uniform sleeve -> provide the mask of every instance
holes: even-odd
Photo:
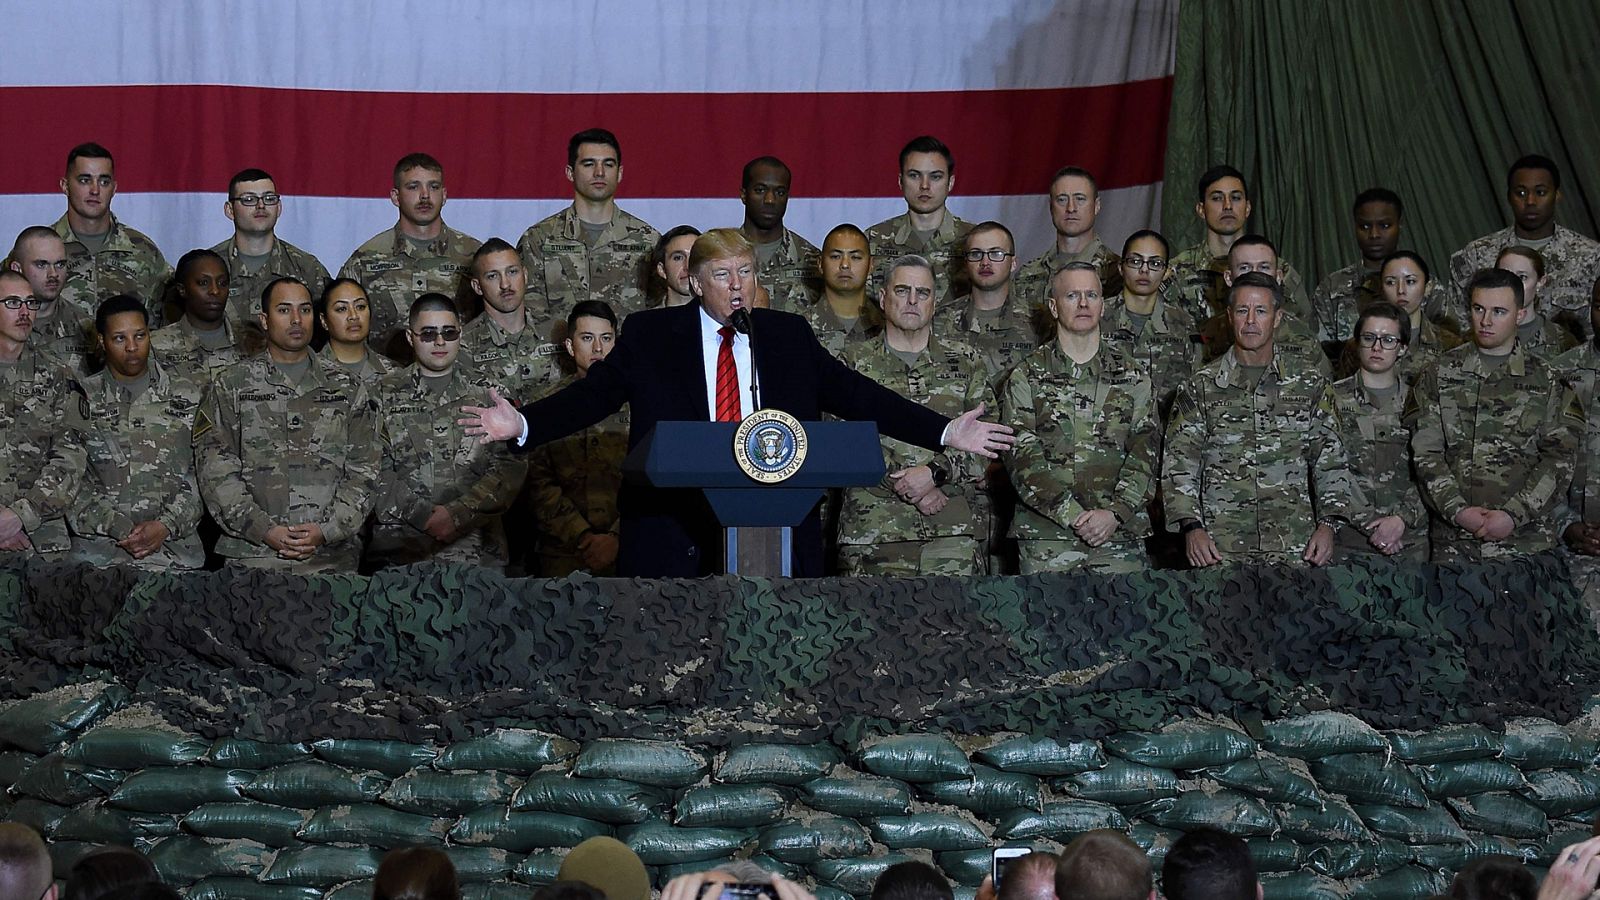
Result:
[[[73,501],[68,518],[72,531],[78,535],[104,537],[120,541],[130,534],[135,524],[127,514],[119,509],[109,493],[101,489],[98,480],[89,475],[86,452],[84,475],[81,487]],[[88,448],[93,427],[84,399],[74,395],[67,408],[66,426],[79,446]]]
[[[517,249],[522,262],[526,284],[526,304],[536,309],[547,309],[549,305],[548,289],[543,276],[545,261],[543,257],[542,241],[536,225],[527,229],[518,241]]]
[[[1076,479],[1070,460],[1055,461],[1048,458],[1038,434],[1039,422],[1035,412],[1035,392],[1024,368],[1018,364],[1006,380],[1001,396],[1002,421],[1014,428],[1016,441],[1010,455],[1008,467],[1020,501],[1064,530],[1085,510],[1072,492]],[[1070,419],[1057,419],[1058,427],[1070,427]]]
[[[1311,303],[1313,314],[1313,323],[1318,339],[1325,342],[1342,339],[1334,331],[1338,318],[1338,311],[1335,293],[1332,286],[1333,278],[1330,276],[1322,281],[1313,292]]]
[[[528,464],[521,458],[512,455],[504,444],[494,444],[483,448],[488,455],[486,470],[464,490],[459,498],[444,505],[459,529],[505,513],[510,508],[527,474]]]
[[[1367,503],[1351,468],[1347,451],[1341,436],[1332,388],[1325,385],[1314,409],[1312,432],[1307,445],[1308,467],[1312,473],[1312,492],[1315,522],[1333,519],[1346,524],[1365,518]]]
[[[540,529],[547,532],[559,542],[569,546],[576,543],[584,531],[590,529],[591,525],[579,509],[566,495],[562,488],[562,478],[551,444],[537,448],[528,457],[527,479],[529,483],[531,504],[535,519]]]
[[[1206,425],[1198,379],[1191,379],[1178,390],[1167,427],[1163,456],[1162,489],[1167,530],[1177,531],[1185,519],[1201,520],[1204,455],[1206,436]]]
[[[411,432],[400,423],[388,423],[384,429],[378,499],[375,505],[378,519],[386,524],[398,525],[407,524],[419,531],[423,530],[432,511],[431,497],[420,477],[422,468]],[[386,415],[381,400],[379,417]]]
[[[1440,391],[1436,366],[1430,366],[1420,373],[1407,401],[1403,419],[1411,433],[1412,458],[1425,504],[1438,516],[1454,528],[1455,516],[1469,505],[1451,468],[1444,447],[1444,429],[1440,406]]]
[[[80,436],[67,427],[67,404],[77,405],[81,393],[62,379],[57,382],[58,390],[54,401],[40,421],[35,424],[38,443],[44,445],[44,461],[36,480],[11,507],[21,520],[25,531],[31,533],[46,520],[65,518],[82,483],[87,463],[87,459]]]
[[[1575,467],[1574,456],[1583,438],[1586,427],[1585,411],[1575,392],[1555,381],[1546,399],[1546,413],[1536,437],[1536,455],[1523,486],[1502,506],[1519,528],[1530,525],[1544,527],[1552,515],[1559,496],[1571,483]]]
[[[348,449],[341,478],[331,500],[328,519],[321,524],[326,543],[336,543],[357,534],[363,525],[377,497],[382,453],[382,426],[376,403],[362,386],[357,389],[351,404],[351,418],[347,429]]]
[[[239,424],[236,407],[231,401],[226,388],[214,378],[205,390],[193,431],[193,444],[200,491],[206,507],[225,533],[259,544],[264,544],[266,534],[276,523],[254,499],[243,476],[243,463],[239,441]]]
[[[1127,442],[1109,508],[1123,524],[1137,521],[1138,511],[1146,506],[1154,496],[1156,471],[1156,448],[1159,441],[1159,428],[1156,418],[1151,385],[1147,375],[1142,375],[1134,388],[1135,400]]]

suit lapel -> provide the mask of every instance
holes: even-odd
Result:
[[[699,303],[690,303],[681,308],[685,314],[677,317],[677,339],[670,341],[674,351],[671,356],[678,371],[677,383],[693,386],[688,399],[688,407],[692,412],[687,418],[704,422],[711,418],[707,400],[708,382],[704,364]]]

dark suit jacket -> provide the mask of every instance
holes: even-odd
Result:
[[[661,421],[709,421],[699,304],[640,311],[630,316],[613,350],[570,387],[519,409],[530,425],[525,449],[561,437],[605,418],[626,403],[631,407],[630,451]],[[948,419],[902,397],[840,363],[820,345],[808,322],[796,314],[752,309],[753,348],[762,405],[783,410],[803,421],[815,421],[827,412],[843,419],[874,421],[883,435],[937,450]],[[618,574],[649,577],[694,577],[723,571],[722,529],[698,491],[664,490],[628,483],[619,497],[620,531]],[[821,535],[816,511],[794,534],[794,570],[797,575],[822,575]]]

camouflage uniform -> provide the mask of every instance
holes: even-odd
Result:
[[[841,357],[846,348],[854,344],[876,338],[880,330],[883,314],[869,298],[864,301],[861,315],[846,327],[834,313],[831,306],[824,297],[800,313],[806,318],[824,349],[836,357]]]
[[[1406,408],[1405,419],[1412,432],[1412,456],[1431,516],[1430,535],[1435,563],[1507,556],[1545,551],[1556,545],[1555,522],[1561,493],[1571,483],[1575,453],[1585,432],[1584,412],[1573,392],[1563,386],[1548,364],[1518,344],[1496,365],[1488,365],[1475,345],[1457,347],[1419,375]],[[1468,505],[1504,510],[1517,525],[1505,542],[1481,542],[1455,524],[1455,516]]]
[[[888,476],[876,487],[845,489],[839,520],[839,574],[909,577],[919,575],[965,576],[985,573],[985,543],[989,534],[989,500],[977,483],[984,473],[984,461],[969,453],[935,453],[885,436],[881,440],[887,474],[918,465],[938,464],[950,477],[942,489],[950,500],[939,513],[927,517],[897,495]],[[902,396],[943,415],[955,417],[981,402],[995,405],[988,371],[979,352],[964,343],[942,339],[930,333],[927,346],[910,367],[888,349],[886,337],[850,344],[841,356],[842,362]]]
[[[77,404],[79,392],[60,361],[27,346],[16,363],[0,366],[0,507],[6,507],[18,515],[35,552],[44,553],[69,550],[69,538],[65,516],[81,484],[85,465],[85,453],[74,435],[65,427],[69,410]]]
[[[1600,242],[1557,224],[1549,242],[1539,249],[1549,281],[1540,293],[1545,313],[1558,324],[1587,340],[1592,337],[1588,308],[1595,279],[1600,275]],[[1514,226],[1474,239],[1450,257],[1449,265],[1458,314],[1468,311],[1466,287],[1473,274],[1481,268],[1493,266],[1500,252],[1508,246],[1528,244],[1516,235]]]
[[[76,304],[66,300],[64,294],[54,302],[55,308],[49,320],[35,318],[28,344],[64,364],[73,374],[84,374],[101,364],[94,326],[94,311],[85,314]]]
[[[1361,520],[1366,508],[1350,469],[1330,385],[1323,375],[1296,365],[1292,358],[1276,353],[1257,384],[1246,384],[1246,372],[1232,351],[1196,372],[1178,392],[1169,421],[1164,452],[1163,492],[1169,531],[1178,531],[1185,519],[1201,520],[1226,562],[1300,564],[1304,547],[1318,522],[1338,526]]]
[[[1000,420],[1016,428],[1017,442],[1008,465],[1020,499],[1009,532],[1018,542],[1021,574],[1076,570],[1110,573],[1138,572],[1147,567],[1143,541],[1152,531],[1146,504],[1154,497],[1158,430],[1149,374],[1126,348],[1104,342],[1089,363],[1076,364],[1053,339],[1018,364],[1003,385]],[[1088,509],[1110,509],[1120,521],[1117,529],[1101,547],[1091,547],[1076,536],[1071,524],[1078,515]]]
[[[1121,293],[1123,287],[1120,269],[1121,257],[1106,246],[1097,235],[1086,249],[1076,254],[1065,254],[1053,249],[1023,265],[1013,278],[1012,291],[1031,313],[1042,310],[1046,303],[1049,284],[1054,275],[1072,262],[1087,262],[1096,266],[1101,280],[1103,298]]]
[[[622,481],[622,464],[627,452],[629,411],[626,407],[593,425],[558,440],[538,446],[528,453],[528,482],[533,518],[537,526],[534,551],[537,559],[537,574],[543,577],[563,577],[585,568],[577,545],[586,532],[616,536],[619,528],[618,496]],[[550,387],[546,393],[555,393],[578,379],[575,374]],[[596,575],[611,575],[615,569],[591,572]]]
[[[1413,329],[1406,353],[1397,360],[1395,372],[1408,386],[1414,383],[1418,373],[1435,361],[1445,352],[1462,344],[1464,339],[1448,325],[1437,323],[1423,316],[1419,327]],[[1355,339],[1345,340],[1340,357],[1335,367],[1335,376],[1341,379],[1351,376],[1360,368],[1358,343]]]
[[[1204,241],[1198,245],[1183,251],[1169,261],[1169,274],[1164,284],[1166,299],[1190,313],[1196,323],[1204,323],[1218,315],[1225,315],[1229,288],[1224,278],[1228,265],[1228,255],[1213,257]],[[1317,330],[1316,312],[1307,294],[1302,277],[1294,267],[1280,257],[1278,261],[1284,298],[1285,319],[1277,337],[1298,337],[1314,344]],[[1231,343],[1230,339],[1212,357],[1219,357]]]
[[[360,530],[375,500],[382,450],[379,413],[366,388],[337,366],[311,355],[309,371],[297,386],[263,353],[219,372],[205,390],[193,433],[201,494],[223,532],[215,551],[235,564],[292,569],[302,572],[356,571],[360,554]],[[270,527],[314,522],[320,524],[326,541],[308,561],[282,560],[264,541]]]
[[[1527,323],[1519,327],[1518,340],[1531,353],[1539,356],[1547,362],[1579,345],[1580,341],[1576,335],[1541,312],[1535,312]]]
[[[1397,378],[1398,390],[1391,398],[1382,398],[1367,389],[1356,374],[1333,385],[1333,397],[1342,439],[1347,452],[1353,477],[1372,510],[1371,517],[1398,515],[1406,522],[1401,551],[1393,558],[1419,563],[1428,561],[1427,514],[1410,462],[1410,433],[1400,418],[1409,388],[1405,378]],[[1338,533],[1338,548],[1340,555],[1379,554],[1360,528],[1346,527]]]
[[[1586,423],[1582,440],[1574,456],[1575,462],[1573,478],[1555,515],[1555,535],[1593,619],[1600,629],[1600,558],[1572,552],[1560,539],[1567,527],[1577,522],[1592,524],[1600,523],[1600,407],[1596,406],[1600,398],[1600,352],[1591,341],[1568,351],[1552,361],[1552,368],[1574,391],[1585,409]]]
[[[869,295],[881,296],[888,265],[903,254],[919,254],[930,260],[935,273],[935,297],[940,304],[949,304],[953,299],[952,282],[957,274],[965,237],[974,224],[961,219],[946,208],[941,224],[924,244],[920,242],[912,227],[909,212],[878,223],[865,231],[874,265],[868,284]]]
[[[76,236],[65,213],[52,227],[63,240],[68,256],[69,270],[62,296],[92,311],[105,299],[119,293],[132,294],[144,301],[152,329],[165,322],[162,295],[165,284],[172,274],[172,269],[154,242],[145,235],[121,223],[113,214],[111,228],[101,249],[93,254]]]
[[[211,351],[202,345],[193,326],[186,316],[167,326],[150,333],[151,358],[161,361],[169,371],[191,377],[202,384],[217,372],[238,362],[247,355],[241,351],[237,338],[240,329],[225,316],[222,324],[230,342],[227,347]],[[258,324],[255,331],[261,333]]]
[[[125,564],[152,570],[201,568],[206,558],[197,527],[203,511],[190,439],[204,381],[178,373],[151,359],[147,387],[135,398],[107,370],[80,380],[84,396],[68,413],[69,426],[88,457],[84,483],[68,514],[73,557],[98,565]],[[142,521],[159,521],[170,534],[157,551],[139,561],[116,545]]]
[[[262,309],[262,292],[268,284],[280,277],[294,277],[306,285],[314,301],[320,297],[330,279],[328,271],[315,256],[275,236],[271,251],[255,272],[246,272],[233,237],[210,248],[222,257],[229,272],[229,291],[227,301],[227,316],[239,328],[260,332],[258,315]]]
[[[1125,295],[1119,294],[1106,300],[1100,326],[1102,340],[1132,358],[1149,377],[1158,415],[1163,422],[1170,410],[1173,395],[1201,364],[1202,347],[1194,338],[1194,322],[1187,312],[1158,296],[1151,314],[1139,332],[1134,331],[1135,323],[1127,311]]]
[[[507,562],[506,537],[501,518],[521,486],[528,465],[511,454],[504,441],[486,445],[467,435],[457,422],[461,405],[482,403],[495,382],[459,361],[450,374],[437,378],[426,377],[417,365],[386,374],[375,388],[384,426],[383,475],[369,557],[385,565],[403,565],[430,560],[499,567]],[[423,530],[435,506],[443,506],[462,535],[450,544],[441,544]]]
[[[371,393],[381,378],[398,369],[397,364],[392,360],[370,349],[359,364],[353,365],[345,364],[337,358],[330,344],[312,353],[332,366],[341,369],[364,385]]]
[[[820,250],[801,236],[785,228],[776,253],[759,266],[759,283],[768,289],[771,309],[799,312],[816,302],[820,283]]]
[[[651,225],[619,208],[592,247],[588,245],[574,206],[570,206],[528,228],[517,244],[526,273],[528,305],[563,321],[576,302],[593,299],[608,303],[621,321],[631,313],[650,306],[646,294],[648,260],[660,235]]]
[[[473,368],[495,380],[514,402],[529,402],[563,377],[563,364],[569,359],[562,344],[553,338],[555,321],[537,316],[532,308],[524,306],[524,327],[515,334],[507,333],[486,311],[465,325],[462,332],[460,356],[471,363]],[[559,324],[564,331],[564,321]]]
[[[1361,310],[1372,303],[1382,301],[1383,297],[1378,272],[1367,267],[1363,259],[1353,264],[1329,274],[1316,288],[1312,296],[1312,304],[1318,339],[1325,342],[1348,340],[1352,335]]]
[[[437,292],[456,297],[469,274],[472,255],[482,243],[478,239],[443,225],[439,236],[424,250],[416,250],[397,226],[376,235],[360,246],[340,268],[339,277],[354,279],[362,285],[368,295],[371,313],[371,326],[368,341],[369,346],[381,353],[398,352],[403,341],[399,334],[406,326],[411,305],[422,293]]]
[[[934,333],[958,338],[982,353],[986,366],[993,376],[997,388],[1011,368],[1035,350],[1040,342],[1031,310],[1013,289],[1004,305],[992,313],[976,310],[970,295],[936,307],[933,325]]]

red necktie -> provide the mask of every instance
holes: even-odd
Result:
[[[741,420],[741,407],[737,374],[733,353],[733,346],[735,330],[730,324],[718,329],[722,339],[718,352],[716,370],[716,422],[737,422]]]

